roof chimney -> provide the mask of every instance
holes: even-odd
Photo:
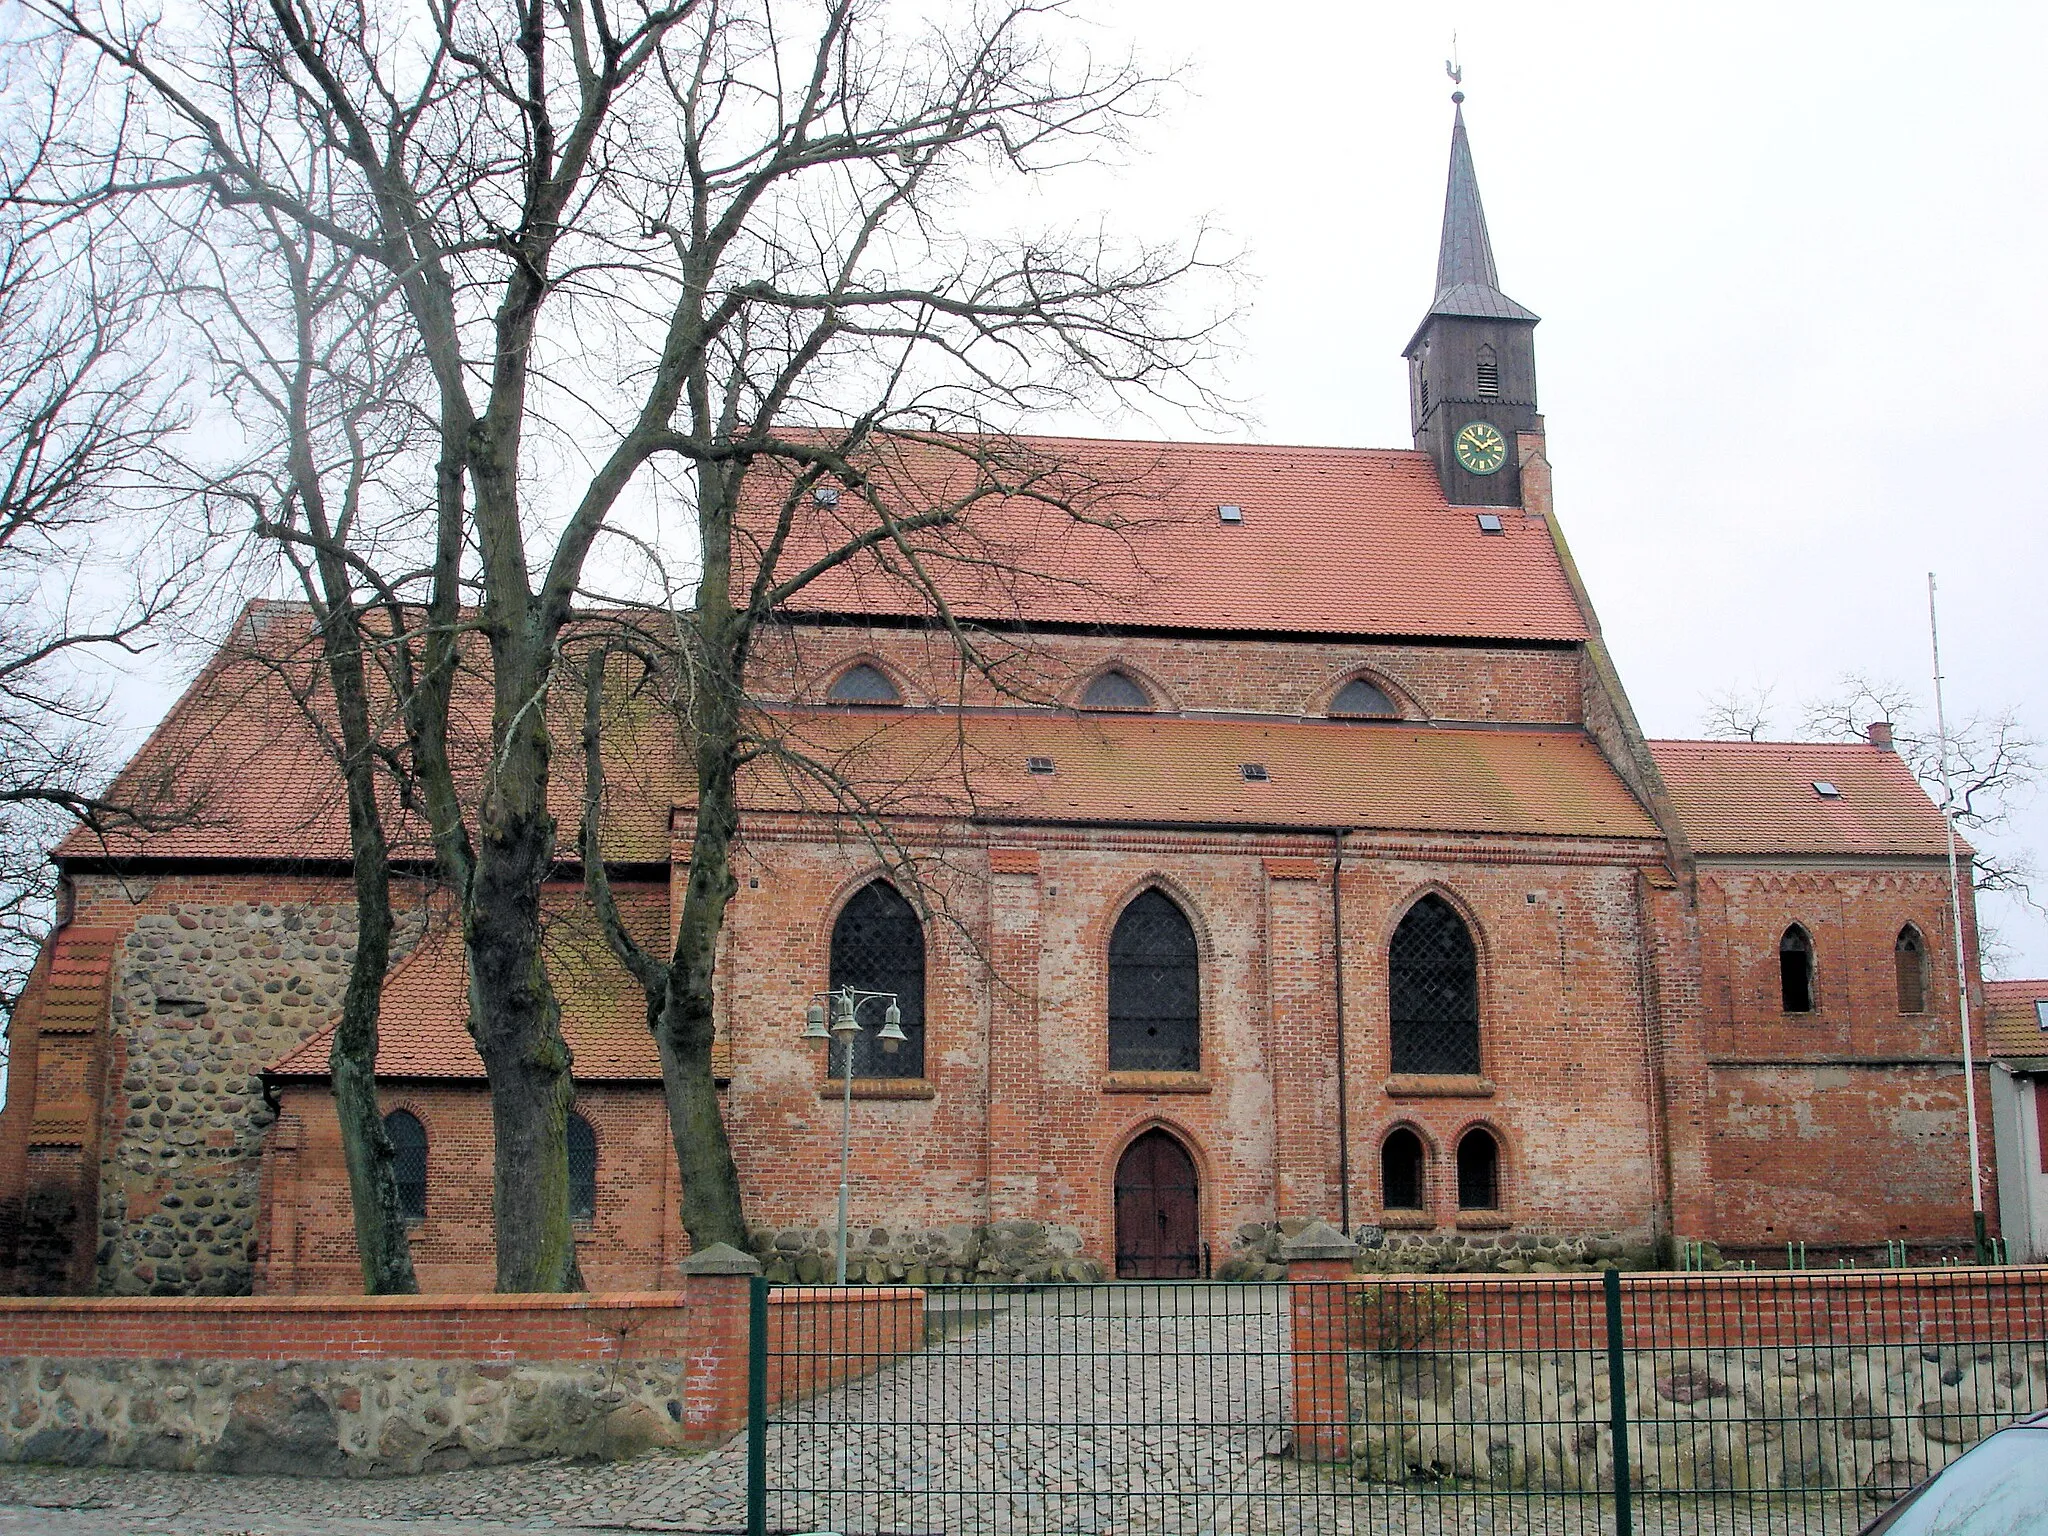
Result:
[[[1880,751],[1895,752],[1892,724],[1886,720],[1868,724],[1866,731],[1869,744]]]

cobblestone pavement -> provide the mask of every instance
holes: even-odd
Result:
[[[1037,1292],[964,1319],[944,1340],[892,1367],[815,1398],[770,1426],[770,1529],[960,1536],[1277,1536],[1425,1532],[1562,1536],[1613,1530],[1612,1513],[1590,1499],[1506,1496],[1443,1500],[1381,1492],[1279,1454],[1286,1370],[1284,1300],[1276,1287],[1184,1289],[1170,1308],[1141,1286]],[[383,1533],[519,1536],[568,1530],[740,1532],[745,1524],[745,1451],[740,1443],[705,1456],[658,1456],[605,1466],[549,1462],[376,1481],[205,1476],[128,1470],[0,1468],[0,1536],[31,1532],[65,1536],[341,1536]],[[1637,1531],[1729,1536],[1854,1532],[1861,1517],[1854,1510],[1710,1510],[1659,1502],[1638,1509]]]

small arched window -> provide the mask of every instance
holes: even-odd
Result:
[[[1801,926],[1794,924],[1785,931],[1779,946],[1779,957],[1782,1011],[1789,1013],[1804,1013],[1813,1011],[1813,953],[1810,938]]]
[[[1420,1137],[1411,1128],[1398,1127],[1388,1135],[1381,1147],[1382,1205],[1387,1210],[1419,1210],[1423,1208],[1423,1184],[1424,1150]]]
[[[1477,961],[1476,949],[1463,919],[1447,901],[1432,892],[1414,904],[1396,930],[1389,948],[1389,992],[1392,1071],[1399,1074],[1477,1074],[1480,1070]]]
[[[384,1117],[384,1131],[393,1151],[393,1169],[401,1215],[407,1222],[424,1222],[427,1202],[427,1136],[421,1121],[408,1110],[399,1109]]]
[[[569,1214],[572,1221],[594,1221],[596,1203],[597,1145],[593,1128],[581,1114],[571,1112],[566,1127]]]
[[[1476,393],[1479,398],[1486,399],[1497,398],[1500,393],[1499,367],[1496,353],[1491,346],[1483,344],[1478,351],[1476,363]]]
[[[1381,688],[1363,678],[1354,678],[1341,688],[1331,702],[1328,713],[1333,717],[1356,718],[1399,718],[1400,710],[1391,697]]]
[[[1907,923],[1896,937],[1894,954],[1897,1007],[1901,1014],[1917,1014],[1926,1011],[1927,983],[1926,947],[1924,939],[1915,925]]]
[[[886,674],[872,664],[862,662],[848,668],[835,679],[828,691],[828,699],[837,703],[877,705],[900,705],[902,700],[900,692]]]
[[[1192,926],[1178,905],[1158,888],[1149,888],[1130,901],[1114,926],[1109,951],[1109,1066],[1112,1071],[1198,1071],[1200,1066],[1198,949]]]
[[[1460,1139],[1457,1151],[1458,1201],[1461,1210],[1494,1210],[1500,1208],[1499,1145],[1490,1131],[1475,1126]]]
[[[1153,702],[1145,689],[1127,674],[1119,670],[1110,670],[1102,673],[1090,682],[1081,700],[1083,708],[1109,710],[1150,710]]]
[[[854,1076],[916,1078],[924,1076],[925,948],[920,918],[908,900],[890,883],[878,879],[858,891],[841,910],[831,935],[829,986],[835,990],[844,987],[895,995],[901,1011],[901,1030],[906,1038],[892,1052],[879,1036],[885,1020],[886,1001],[860,1003],[856,1017],[863,1028],[853,1042]],[[844,1076],[847,1050],[836,1035],[830,1048],[830,1076]]]

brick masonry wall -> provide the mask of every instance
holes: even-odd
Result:
[[[687,1252],[679,1215],[680,1186],[661,1087],[604,1083],[579,1085],[575,1109],[591,1124],[598,1145],[594,1219],[576,1224],[578,1258],[586,1286],[599,1291],[656,1289],[676,1283],[675,1265]],[[291,1083],[280,1090],[278,1119],[266,1142],[255,1290],[264,1295],[353,1291],[361,1282],[335,1106],[325,1083]],[[429,1292],[483,1292],[496,1283],[492,1229],[493,1143],[488,1090],[480,1080],[472,1083],[393,1083],[380,1093],[385,1113],[404,1107],[418,1117],[429,1139],[426,1219],[409,1230],[411,1252],[421,1288]]]
[[[961,677],[956,651],[945,637],[892,628],[800,626],[764,633],[751,662],[750,683],[761,698],[819,701],[843,668],[861,659],[880,665],[898,683],[909,703],[981,705],[1055,699],[1072,705],[1094,674],[1114,664],[1146,684],[1162,709],[1322,715],[1341,684],[1362,672],[1378,680],[1415,717],[1452,720],[1578,723],[1581,717],[1579,664],[1576,650],[1214,639],[1037,635],[1007,655],[1003,636],[989,640],[1008,694],[999,694],[985,676]]]
[[[1945,868],[1934,861],[1890,867],[1714,863],[1701,868],[1702,990],[1710,1078],[1716,1226],[1723,1247],[1780,1253],[1789,1239],[1821,1247],[1874,1248],[1893,1238],[1960,1246],[1970,1239],[1967,1133],[1955,967]],[[1781,1006],[1778,944],[1788,925],[1797,922],[1813,940],[1815,1008],[1790,1015]],[[1995,1232],[1997,1207],[1981,991],[1971,1000],[1986,1213]],[[1901,1013],[1894,968],[1894,940],[1909,921],[1926,943],[1926,1009]]]

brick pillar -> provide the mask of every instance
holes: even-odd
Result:
[[[763,1272],[759,1261],[722,1242],[686,1259],[679,1267],[684,1279],[684,1356],[686,1368],[683,1409],[683,1437],[686,1444],[704,1448],[718,1446],[746,1427],[748,1408],[749,1310],[751,1278]]]
[[[992,1220],[1041,1220],[1043,1157],[1038,999],[1038,968],[1042,952],[1039,859],[1036,849],[1000,847],[989,850],[991,876],[989,958],[993,974],[990,999],[988,1136],[989,1206]]]
[[[1301,1460],[1319,1462],[1345,1461],[1349,1456],[1348,1349],[1351,1341],[1350,1303],[1357,1245],[1326,1223],[1316,1222],[1282,1248],[1280,1256],[1287,1266],[1292,1370],[1292,1423],[1295,1454]]]
[[[1677,1240],[1717,1236],[1708,1132],[1709,1094],[1704,1012],[1700,991],[1702,955],[1697,912],[1675,879],[1661,871],[1639,871],[1637,886],[1646,961],[1644,1008],[1650,1035],[1651,1091],[1662,1160],[1669,1183],[1671,1236]]]
[[[1269,1079],[1274,1102],[1274,1175],[1277,1218],[1337,1219],[1337,1169],[1336,1036],[1329,867],[1326,861],[1301,858],[1266,858]]]

